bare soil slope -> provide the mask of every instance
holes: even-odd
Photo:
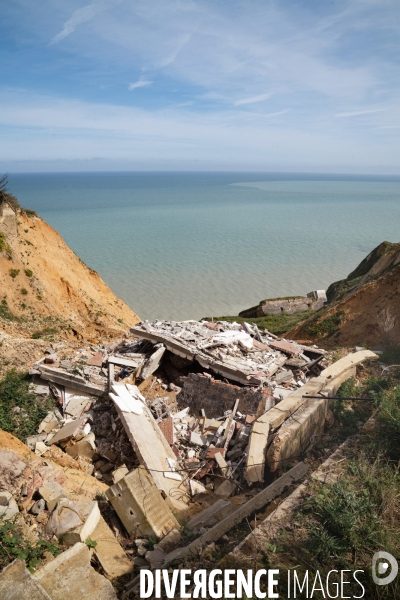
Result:
[[[373,348],[398,346],[400,338],[400,244],[392,244],[385,242],[374,249],[346,279],[332,284],[328,290],[329,305],[287,333],[288,338],[313,340],[324,339],[324,346],[348,346],[365,344]]]
[[[61,333],[65,336],[90,339],[118,335],[141,320],[122,300],[116,297],[96,272],[86,266],[67,245],[59,234],[38,216],[18,210],[16,216],[16,233],[8,231],[3,235],[0,247],[0,326],[10,333],[25,334],[46,329]]]

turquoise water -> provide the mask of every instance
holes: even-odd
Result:
[[[57,230],[85,263],[98,272],[115,293],[143,318],[164,318],[183,319],[214,315],[235,314],[267,297],[304,294],[314,289],[325,289],[331,282],[346,276],[382,240],[400,241],[400,178],[246,173],[73,173],[67,174],[11,174],[8,187],[18,198],[21,204],[36,211]]]

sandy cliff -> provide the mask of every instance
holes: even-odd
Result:
[[[67,245],[59,234],[41,218],[29,212],[19,211],[15,213],[5,205],[0,216],[0,324],[3,329],[11,333],[24,333],[51,328],[65,335],[91,339],[119,334],[140,321],[139,317],[121,300],[116,297],[96,272],[86,266]]]
[[[333,283],[328,289],[327,294],[330,302],[326,308],[289,331],[286,336],[297,339],[324,340],[324,346],[344,346],[365,344],[369,347],[391,347],[399,345],[400,335],[400,245],[383,242],[368,255],[346,279]]]

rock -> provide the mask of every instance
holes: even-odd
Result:
[[[50,512],[53,511],[59,500],[65,496],[65,493],[62,487],[56,482],[49,481],[38,490],[41,497],[45,500],[47,507]]]
[[[81,541],[85,541],[93,532],[100,520],[100,513],[97,501],[88,502],[83,500],[72,501],[63,497],[59,502],[52,514],[46,528],[47,533],[51,535],[55,535],[63,540],[66,544],[71,545]]]
[[[12,519],[15,515],[19,514],[18,506],[11,493],[3,490],[0,494],[0,516],[4,520],[8,520]]]
[[[43,442],[36,442],[35,447],[35,454],[39,456],[41,456],[50,448]]]
[[[231,482],[232,481],[226,480],[215,490],[215,495],[227,498],[235,491],[236,487],[236,485]]]
[[[16,560],[6,566],[0,574],[0,598],[3,600],[52,600],[45,590],[31,575],[26,568],[24,560]]]
[[[157,569],[161,567],[164,561],[164,558],[165,554],[163,550],[159,549],[149,550],[145,555],[145,558],[150,564],[151,569]]]
[[[45,508],[45,500],[42,498],[34,503],[30,510],[31,513],[35,515],[39,515]]]
[[[150,567],[149,563],[143,558],[139,556],[140,557],[135,557],[133,560],[133,564],[139,568],[144,567],[142,568]]]
[[[26,438],[26,444],[29,448],[31,450],[35,450],[35,444],[38,442],[42,442],[46,441],[47,437],[48,434],[44,433],[33,436],[30,436]]]
[[[78,456],[86,458],[92,460],[96,454],[96,450],[93,447],[94,444],[90,443],[86,438],[90,436],[87,436],[73,445],[66,447],[66,453],[73,457],[78,457]]]
[[[148,550],[147,546],[143,545],[139,545],[137,549],[137,554],[138,552],[139,556],[145,556]]]
[[[53,560],[35,571],[34,578],[45,590],[51,596],[51,600],[117,600],[116,593],[111,584],[105,577],[97,573],[90,565],[90,552],[87,546],[83,543],[77,543],[66,551],[62,553]]]
[[[81,417],[81,418],[68,423],[61,428],[55,435],[52,439],[52,444],[56,444],[69,439],[73,437],[82,429],[88,418],[89,417]]]

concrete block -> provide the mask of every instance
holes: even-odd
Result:
[[[56,482],[49,481],[38,490],[40,495],[46,502],[47,508],[50,512],[53,511],[59,500],[65,496],[65,493],[62,487]]]
[[[44,589],[32,576],[26,568],[24,560],[16,560],[6,566],[0,574],[0,596],[1,600],[52,600],[48,594]]]
[[[97,543],[94,549],[95,554],[107,576],[112,579],[126,574],[132,571],[133,567],[133,563],[127,556],[113,533],[101,516],[98,524],[90,535],[90,539]]]
[[[75,444],[66,448],[66,453],[73,457],[78,457],[78,456],[86,458],[92,460],[96,453],[96,451],[93,447],[92,443],[85,439],[82,439]]]
[[[154,535],[159,538],[164,536],[179,525],[150,475],[144,468],[137,468],[107,490],[106,495],[117,513],[129,534],[149,536]]]
[[[90,552],[87,546],[82,543],[77,543],[35,572],[33,577],[51,597],[51,600],[117,600],[117,595],[110,582],[103,576],[97,573],[90,565]]]
[[[3,490],[0,494],[0,516],[4,520],[10,520],[19,513],[18,506],[11,493]]]

